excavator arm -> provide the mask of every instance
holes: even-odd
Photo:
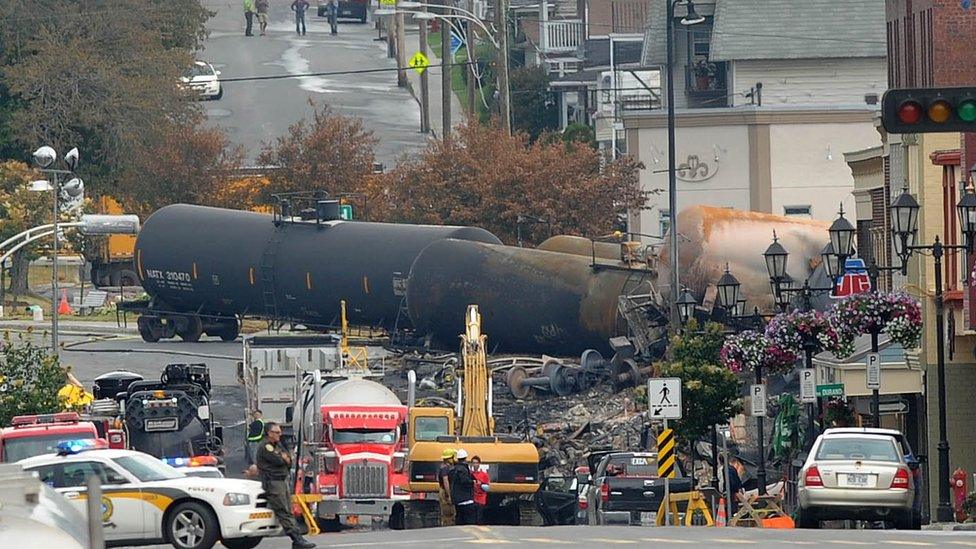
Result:
[[[475,437],[492,436],[494,432],[494,421],[492,415],[492,390],[490,374],[487,367],[486,346],[486,336],[481,333],[481,318],[477,305],[468,305],[465,321],[466,326],[465,333],[461,335],[462,374],[461,379],[462,387],[460,409],[461,437]]]

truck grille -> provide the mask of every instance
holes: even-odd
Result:
[[[343,497],[371,497],[382,498],[387,496],[387,468],[385,464],[379,463],[368,463],[364,464],[346,464],[343,468]]]

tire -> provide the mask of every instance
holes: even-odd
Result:
[[[228,322],[225,328],[220,331],[218,335],[222,341],[229,342],[236,340],[239,334],[240,329],[239,325],[236,320]]]
[[[223,539],[221,540],[221,544],[229,549],[252,549],[260,544],[263,538],[259,537],[245,537],[247,538]]]
[[[316,521],[319,528],[322,532],[333,533],[341,531],[342,527],[340,520],[338,516],[334,518],[330,519],[325,519],[320,517],[316,517]]]
[[[178,549],[209,549],[217,542],[219,535],[219,525],[213,512],[203,504],[191,501],[187,501],[177,505],[168,516],[165,525],[165,534],[169,542]]]
[[[819,521],[814,517],[810,511],[806,511],[801,508],[798,511],[798,519],[796,522],[796,527],[803,529],[819,529],[820,525]]]
[[[910,511],[904,514],[896,516],[894,520],[894,527],[899,530],[910,530],[919,529],[915,527],[916,520],[914,511]]]
[[[211,99],[215,100],[219,100],[223,97],[224,91],[222,85],[219,85],[218,89],[218,93]]]
[[[137,324],[140,335],[145,342],[154,343],[160,341],[160,330],[157,329],[156,325],[158,321],[154,318],[139,317]]]
[[[194,315],[188,315],[182,318],[186,321],[186,326],[181,329],[178,327],[176,331],[182,340],[188,342],[198,342],[203,332],[202,322],[198,316]]]
[[[393,508],[389,520],[389,528],[392,530],[404,530],[406,525],[405,510],[402,504],[398,503],[393,505]]]
[[[131,270],[125,269],[118,272],[119,278],[118,282],[123,286],[139,286],[140,284],[137,274]]]

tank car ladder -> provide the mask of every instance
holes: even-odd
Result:
[[[276,226],[262,253],[260,268],[261,274],[262,294],[264,306],[264,312],[268,319],[269,330],[278,330],[282,324],[278,311],[275,290],[275,261],[279,245],[284,236],[284,232],[280,227]]]

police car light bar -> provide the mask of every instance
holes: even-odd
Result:
[[[77,454],[84,451],[109,448],[107,442],[102,439],[78,439],[76,440],[68,440],[59,442],[56,447],[58,455],[70,455]]]
[[[215,456],[207,455],[200,455],[202,456],[184,457],[161,458],[161,461],[175,468],[186,467],[213,466],[218,466],[218,460]]]

